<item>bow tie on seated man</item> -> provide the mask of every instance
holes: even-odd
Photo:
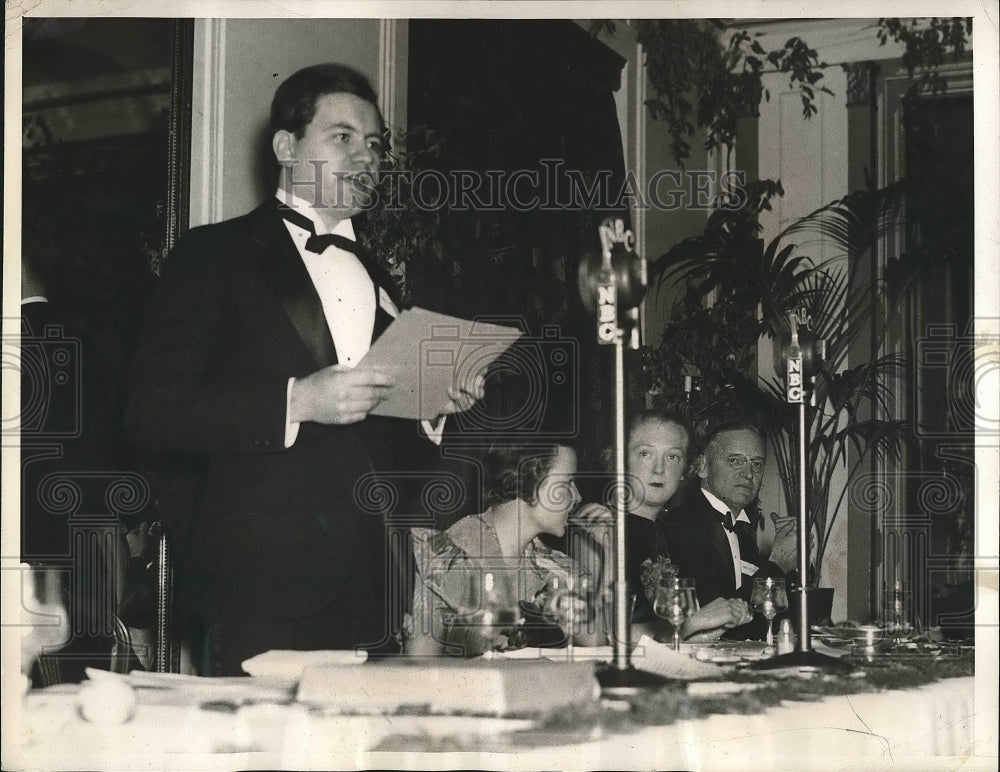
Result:
[[[754,575],[785,577],[784,569],[762,556],[756,540],[756,527],[750,514],[759,494],[766,458],[765,438],[756,427],[746,422],[720,424],[711,430],[706,439],[704,452],[696,459],[694,470],[700,480],[700,489],[679,506],[665,513],[661,519],[672,560],[677,564],[681,576],[694,579],[699,601],[703,606],[718,598],[749,598]],[[757,637],[765,632],[766,626],[754,626],[755,622],[728,631],[724,637]]]

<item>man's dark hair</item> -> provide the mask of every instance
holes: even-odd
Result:
[[[760,440],[766,449],[766,439],[763,432],[756,425],[749,421],[741,419],[726,421],[710,427],[702,444],[703,452],[706,452],[711,443],[721,434],[728,432],[741,431],[748,431],[756,435]]]
[[[347,66],[334,63],[323,63],[304,68],[291,75],[278,87],[271,104],[270,123],[270,135],[282,130],[293,132],[297,139],[302,137],[306,128],[315,116],[317,99],[329,94],[345,93],[352,94],[373,105],[378,115],[382,133],[386,129],[375,92],[366,76]]]

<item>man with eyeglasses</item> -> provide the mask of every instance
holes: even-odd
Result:
[[[681,577],[695,579],[699,603],[703,605],[719,597],[749,599],[753,576],[784,576],[785,572],[780,566],[763,558],[756,542],[756,528],[749,511],[759,492],[766,459],[765,439],[756,427],[746,422],[729,422],[713,428],[706,439],[704,452],[697,459],[694,469],[701,482],[700,492],[692,495],[683,504],[661,516],[658,521],[673,562],[677,564]],[[783,540],[787,542],[787,534],[782,533]]]

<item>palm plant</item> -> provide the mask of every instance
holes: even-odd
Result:
[[[835,521],[845,506],[846,486],[835,492],[838,470],[846,469],[848,479],[874,457],[900,458],[910,427],[896,413],[891,385],[902,375],[904,362],[896,353],[885,353],[885,343],[905,292],[917,274],[924,255],[902,256],[879,281],[868,280],[864,259],[900,220],[901,188],[855,192],[796,221],[765,246],[756,217],[780,187],[750,190],[748,205],[735,211],[719,208],[710,217],[704,234],[682,241],[654,263],[650,282],[659,290],[679,283],[687,288],[676,307],[653,359],[661,406],[685,410],[697,424],[737,417],[752,421],[764,429],[782,479],[789,513],[798,508],[797,406],[785,403],[783,378],[763,373],[749,377],[761,337],[778,342],[789,335],[789,313],[811,320],[811,333],[826,342],[826,357],[814,381],[814,408],[807,409],[807,524],[816,535],[812,563],[818,575]],[[684,389],[685,376],[698,384],[693,394]],[[860,363],[858,340],[868,336]],[[827,257],[814,257],[820,247]]]

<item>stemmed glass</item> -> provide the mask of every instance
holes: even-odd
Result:
[[[656,615],[666,621],[672,631],[673,647],[675,651],[680,651],[680,632],[684,621],[698,609],[694,580],[674,577],[666,577],[657,588],[653,604],[653,610]]]
[[[767,646],[773,646],[773,621],[777,614],[788,608],[788,601],[784,579],[768,577],[755,577],[753,581],[751,597],[751,607],[756,611],[764,615],[768,621]]]
[[[885,582],[883,590],[884,602],[884,609],[883,620],[886,631],[891,639],[892,645],[897,646],[902,644],[915,632],[913,607],[911,590],[908,582],[897,579],[893,582]]]
[[[550,575],[546,584],[547,601],[544,608],[548,615],[558,620],[560,627],[567,633],[567,656],[572,659],[574,651],[574,636],[578,630],[589,623],[593,607],[591,595],[592,586],[589,574],[583,572],[577,575],[562,576],[555,574]]]

